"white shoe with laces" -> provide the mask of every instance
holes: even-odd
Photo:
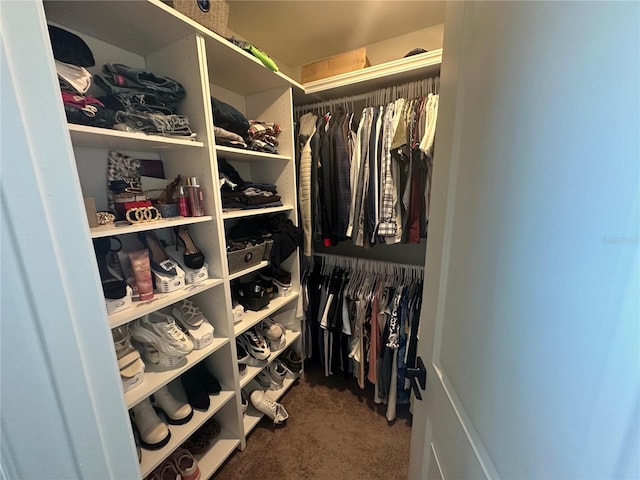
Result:
[[[274,425],[283,423],[287,420],[289,416],[284,407],[270,398],[261,390],[254,390],[250,395],[250,400],[255,409],[263,413],[273,420]]]
[[[191,352],[194,348],[193,342],[183,331],[178,328],[172,316],[160,312],[153,312],[133,322],[130,328],[131,336],[135,341],[144,345],[151,345],[159,352],[163,353],[168,356],[175,357],[184,356]]]

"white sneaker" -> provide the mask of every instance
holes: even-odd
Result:
[[[193,417],[193,411],[191,406],[187,403],[181,402],[170,393],[167,384],[156,391],[153,395],[154,402],[164,413],[168,423],[174,425],[181,425],[186,423]]]
[[[164,371],[181,367],[186,364],[187,360],[185,356],[170,356],[156,350],[154,346],[145,344],[137,344],[146,365],[153,368],[154,371]]]
[[[274,424],[279,424],[285,422],[289,416],[283,406],[266,396],[264,392],[260,390],[254,390],[250,395],[250,399],[252,404],[257,410],[266,415],[273,420]]]
[[[278,340],[286,334],[285,329],[283,325],[275,321],[269,317],[266,317],[262,322],[262,326],[261,330],[264,337],[270,340]]]
[[[200,326],[206,320],[200,308],[187,299],[185,299],[173,305],[172,310],[172,314],[176,320],[178,320],[181,324],[196,327]]]
[[[133,420],[137,428],[140,435],[140,442],[143,447],[152,450],[156,450],[161,448],[168,443],[171,435],[167,426],[157,415],[151,403],[149,397],[131,409]]]
[[[204,320],[198,327],[194,327],[187,324],[180,323],[185,331],[186,331],[194,346],[194,350],[199,350],[207,347],[213,342],[214,336],[214,326]]]
[[[191,352],[194,347],[192,342],[184,332],[177,327],[174,318],[161,312],[153,312],[133,322],[130,328],[132,338],[139,343],[147,345],[152,345],[156,350],[169,356],[184,356]]]
[[[138,351],[133,346],[131,342],[131,337],[127,325],[123,325],[112,330],[112,335],[124,392],[126,392],[132,388],[142,383],[144,377],[143,374],[145,366]]]

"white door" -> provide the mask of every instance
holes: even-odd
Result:
[[[639,284],[640,3],[515,2],[453,2],[447,6],[441,91],[419,352],[429,372],[423,402],[415,401],[410,472],[410,479],[502,478],[507,479],[640,478]]]

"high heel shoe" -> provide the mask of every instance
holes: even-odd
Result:
[[[143,232],[137,234],[138,238],[147,248],[150,252],[150,265],[152,270],[163,276],[176,276],[177,274],[176,268],[177,266],[176,262],[168,256],[162,244],[154,232]]]
[[[114,300],[126,297],[126,289],[127,285],[125,281],[115,277],[108,267],[107,256],[109,252],[116,252],[120,250],[122,245],[118,239],[113,237],[119,244],[118,249],[111,249],[111,237],[98,238],[93,239],[93,243],[103,290],[105,298]]]
[[[184,248],[185,252],[183,257],[184,263],[187,267],[196,270],[200,269],[204,265],[205,257],[203,254],[194,243],[189,233],[188,227],[184,226],[174,227],[173,231],[178,241],[179,239]]]

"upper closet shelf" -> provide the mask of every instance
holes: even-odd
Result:
[[[195,148],[204,148],[203,142],[173,137],[166,137],[158,135],[150,135],[138,132],[125,132],[117,130],[73,124],[68,124],[69,129],[72,141],[75,146],[94,148],[104,148],[130,150],[171,150]]]
[[[305,94],[300,94],[294,90],[294,102],[298,105],[364,93],[376,89],[431,77],[439,74],[442,57],[442,48],[424,53],[365,68],[361,70],[346,73],[308,83],[303,85]]]
[[[147,56],[196,33],[201,34],[205,39],[210,74],[213,83],[243,95],[248,95],[272,89],[293,87],[295,91],[303,91],[302,86],[285,75],[269,70],[256,58],[205,27],[158,0],[134,1],[45,1],[46,18],[50,21],[143,56]]]
[[[236,148],[223,146],[217,146],[216,149],[217,155],[228,160],[239,161],[251,161],[260,160],[264,161],[277,160],[290,161],[291,157],[283,155],[279,155],[255,151]]]

